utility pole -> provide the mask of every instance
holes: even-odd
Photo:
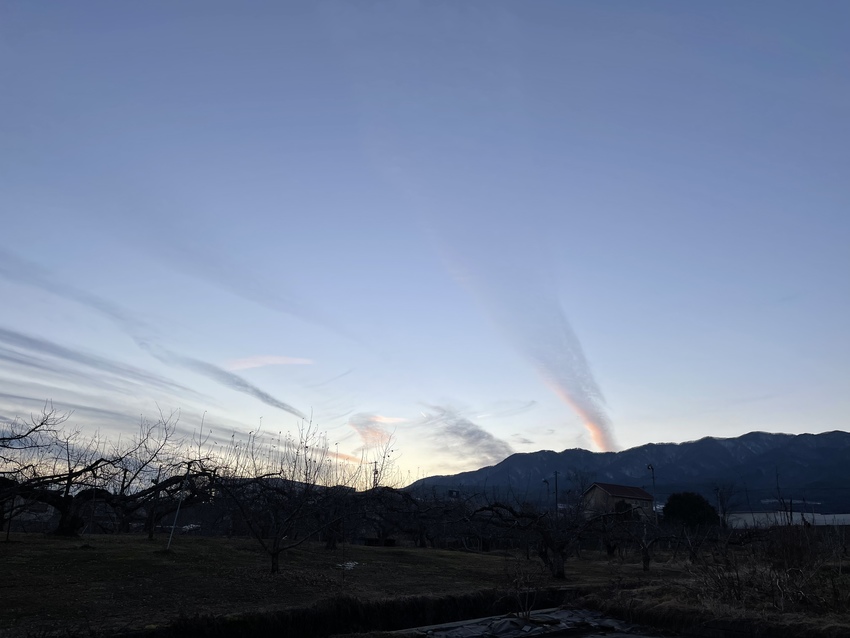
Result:
[[[653,498],[653,505],[652,505],[654,516],[655,524],[658,525],[658,514],[656,504],[656,487],[654,466],[652,464],[648,464],[647,469],[650,470],[652,478],[653,490],[652,496]]]
[[[558,478],[559,472],[554,470],[555,486],[555,518],[556,528],[557,530],[557,526],[559,519],[559,514],[558,491]]]

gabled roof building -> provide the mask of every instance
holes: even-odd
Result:
[[[638,487],[606,483],[595,482],[583,493],[583,504],[586,517],[590,518],[602,514],[631,511],[639,516],[648,517],[652,515],[654,497],[642,488]]]

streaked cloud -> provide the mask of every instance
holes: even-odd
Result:
[[[60,413],[73,415],[72,422],[78,424],[81,420],[86,425],[117,427],[120,431],[122,425],[137,423],[140,415],[129,411],[122,411],[119,407],[107,408],[77,401],[57,400],[51,403]],[[0,392],[0,409],[6,413],[0,415],[0,421],[13,422],[17,418],[27,417],[32,414],[37,414],[45,405],[45,397]],[[22,414],[25,409],[26,413]]]
[[[332,377],[318,382],[306,385],[305,387],[315,389],[332,383],[354,372],[355,368],[351,368],[343,372]]]
[[[98,296],[65,283],[60,284],[53,280],[48,271],[39,265],[24,259],[9,251],[0,247],[0,275],[15,283],[40,289],[67,300],[75,302],[88,307],[109,318],[129,334],[137,336],[149,330],[146,326],[119,306]]]
[[[229,370],[240,370],[251,369],[269,366],[282,365],[311,365],[314,363],[312,359],[273,355],[256,355],[254,356],[227,361],[226,368]]]
[[[477,262],[463,251],[455,249],[457,256],[451,267],[465,273],[461,283],[472,292],[513,345],[534,367],[546,386],[577,414],[598,449],[604,451],[616,450],[613,427],[607,412],[603,395],[596,381],[581,344],[555,294],[543,282],[543,277],[530,265],[505,273],[487,265],[485,260]]]
[[[327,452],[328,456],[343,461],[353,463],[359,463],[363,460],[363,456],[357,456],[343,452],[339,452],[334,449],[329,449]]]
[[[265,392],[241,377],[208,362],[178,354],[158,345],[150,335],[144,324],[132,317],[119,306],[98,296],[67,285],[59,285],[52,280],[43,268],[0,248],[0,274],[15,282],[35,287],[86,306],[109,318],[133,339],[137,345],[163,363],[191,370],[225,386],[253,397],[268,405],[290,413],[300,418],[307,418],[303,412]],[[0,328],[0,340],[13,345],[91,367],[121,377],[128,378],[160,388],[185,393],[198,394],[188,388],[134,367],[72,350],[58,344]]]
[[[361,445],[358,450],[374,448],[384,444],[393,434],[393,430],[385,426],[401,423],[406,421],[406,419],[370,413],[359,413],[349,417],[348,424],[360,437]]]
[[[477,424],[468,419],[449,406],[427,405],[421,423],[428,427],[428,437],[439,444],[442,453],[462,457],[465,461],[473,465],[477,463],[491,465],[499,462],[514,453],[512,446],[506,441],[495,436]]]
[[[208,248],[215,243],[215,233],[208,229],[193,227],[190,231],[195,240],[187,242],[183,239],[188,233],[185,221],[173,216],[163,215],[157,217],[155,225],[145,222],[134,227],[132,234],[125,237],[143,251],[154,254],[173,268],[236,296],[271,310],[291,316],[309,324],[320,326],[356,342],[358,338],[350,333],[333,314],[312,299],[298,291],[292,282],[278,276],[272,277],[260,268],[246,264],[229,253]]]
[[[533,409],[537,406],[538,402],[533,400],[522,402],[514,401],[499,402],[486,412],[475,416],[476,419],[495,418],[514,416],[525,413]]]
[[[85,387],[94,387],[100,391],[107,390],[134,395],[138,395],[138,384],[125,381],[111,374],[105,374],[93,371],[87,371],[78,365],[64,365],[54,358],[41,357],[31,351],[23,352],[0,346],[0,368],[6,367],[14,371],[13,374],[19,378],[24,371],[35,373],[38,379],[55,383],[69,383]]]
[[[165,364],[185,368],[241,393],[251,396],[270,406],[284,411],[303,419],[308,419],[306,414],[294,407],[280,400],[237,375],[208,362],[175,353],[154,344],[141,342],[139,345],[157,359]]]
[[[407,419],[399,417],[389,417],[381,415],[375,415],[375,422],[383,424],[393,424],[402,423],[407,421]]]
[[[124,364],[107,358],[66,347],[49,340],[35,337],[4,328],[0,328],[0,341],[14,350],[5,349],[4,359],[13,361],[15,349],[20,353],[24,353],[50,357],[69,363],[86,367],[143,386],[177,394],[190,394],[197,397],[198,393],[169,379],[130,365]],[[43,358],[40,364],[36,358],[30,365],[44,368]]]

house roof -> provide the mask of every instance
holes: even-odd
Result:
[[[627,486],[614,484],[594,482],[585,493],[597,487],[611,496],[615,498],[619,498],[641,500],[654,501],[653,496],[640,487]]]

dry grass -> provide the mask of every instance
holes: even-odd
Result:
[[[515,590],[565,586],[587,595],[579,602],[634,622],[674,627],[720,618],[727,622],[754,622],[794,630],[783,635],[850,635],[849,618],[830,614],[816,619],[800,615],[745,612],[707,600],[686,563],[654,562],[650,573],[642,572],[636,555],[633,562],[608,562],[603,555],[586,551],[582,560],[567,562],[567,582],[552,580],[536,560],[501,554],[478,554],[428,549],[345,546],[331,552],[316,544],[306,544],[282,557],[281,574],[269,575],[269,558],[249,539],[178,537],[167,553],[163,537],[152,542],[141,536],[90,536],[71,540],[37,535],[16,535],[11,543],[0,543],[0,636],[32,636],[66,632],[106,634],[165,625],[179,618],[270,612],[301,607],[344,595],[365,601],[429,595],[448,596],[488,589]],[[340,564],[351,561],[358,563],[351,571],[340,569]]]
[[[342,594],[371,599],[427,594],[451,594],[505,586],[508,566],[506,557],[426,549],[349,546],[332,551],[308,543],[282,557],[281,574],[269,575],[269,559],[252,540],[192,537],[177,537],[169,552],[164,551],[164,539],[150,541],[140,536],[93,536],[71,539],[34,535],[16,535],[11,543],[0,543],[0,561],[2,565],[0,634],[22,634],[68,628],[114,631],[168,623],[175,618],[257,612],[309,605],[319,600]],[[353,561],[358,565],[349,571],[338,568],[341,563]]]
[[[847,613],[824,612],[813,609],[808,612],[781,612],[762,601],[760,605],[748,609],[722,602],[707,586],[703,579],[694,575],[699,569],[684,560],[674,561],[659,555],[649,574],[637,573],[633,567],[609,563],[607,567],[610,578],[607,584],[594,579],[598,585],[590,593],[575,600],[575,604],[598,610],[634,623],[666,628],[677,631],[688,630],[694,635],[717,636],[747,635],[751,636],[809,638],[842,638],[850,635],[850,617]]]

